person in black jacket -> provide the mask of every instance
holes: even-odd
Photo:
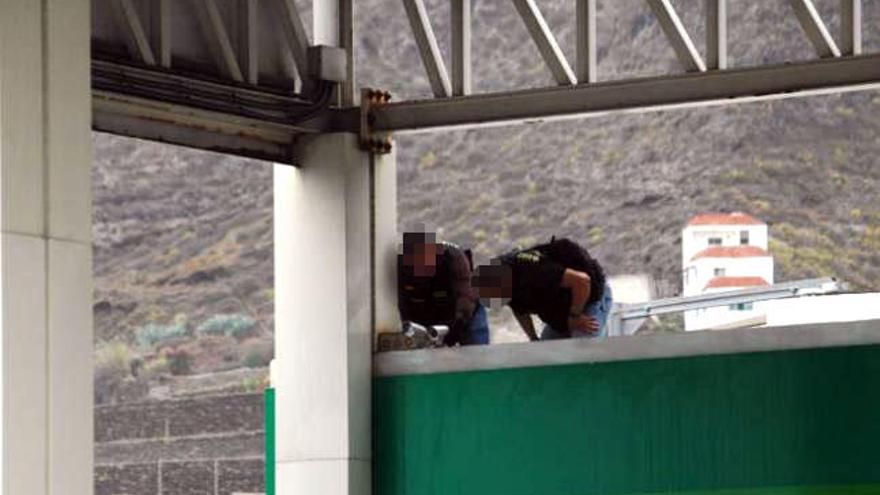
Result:
[[[398,304],[401,320],[405,322],[413,322],[426,327],[437,325],[447,326],[449,330],[443,342],[448,346],[459,345],[489,344],[488,322],[485,308],[479,301],[471,285],[472,265],[468,251],[448,242],[437,242],[433,233],[409,232],[403,235],[403,254],[398,256]]]
[[[591,337],[601,335],[604,330],[605,321],[612,305],[611,292],[606,282],[603,268],[586,250],[570,239],[554,239],[549,243],[509,252],[496,259],[493,264],[479,267],[474,283],[481,297],[505,299],[529,339],[533,341],[540,340],[530,315],[535,314],[546,324],[540,336],[541,340],[575,337]]]

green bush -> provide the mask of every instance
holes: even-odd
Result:
[[[419,169],[423,170],[431,168],[437,163],[438,159],[437,155],[433,151],[429,151],[421,157],[419,163]]]
[[[193,360],[189,352],[181,349],[176,349],[168,352],[166,355],[169,370],[172,375],[185,375],[190,374]]]
[[[265,380],[258,377],[251,377],[245,378],[242,382],[242,388],[245,392],[250,393],[254,393],[262,391],[265,387]]]
[[[131,370],[131,364],[136,359],[131,348],[123,342],[100,342],[95,350],[94,391],[94,399],[96,404],[108,403],[114,400],[127,383],[132,383]]]
[[[726,184],[737,184],[754,182],[756,179],[755,175],[753,171],[736,168],[731,168],[720,176],[721,181]]]
[[[174,339],[186,336],[187,333],[185,324],[176,323],[169,325],[162,325],[154,323],[149,323],[136,330],[136,340],[141,347],[151,347],[155,345],[167,342]]]
[[[131,362],[135,357],[134,353],[129,346],[122,342],[117,341],[107,343],[103,343],[98,346],[95,352],[95,365],[96,371],[114,375],[127,376],[130,372]]]
[[[604,232],[603,228],[599,226],[595,226],[590,229],[587,234],[588,239],[590,246],[595,246],[602,243],[604,240]]]
[[[242,363],[245,367],[250,368],[259,368],[263,367],[268,366],[271,359],[266,356],[264,352],[254,349],[247,354],[244,358]]]
[[[164,355],[161,355],[147,361],[144,366],[145,373],[149,376],[156,376],[168,373],[170,373],[170,367],[168,358]]]
[[[274,354],[273,340],[256,340],[252,339],[245,342],[241,345],[242,352],[244,357],[241,362],[242,366],[249,368],[259,368],[268,366],[272,359]]]
[[[256,321],[252,318],[246,315],[238,314],[219,314],[213,316],[198,326],[197,332],[204,335],[224,335],[236,338],[241,338],[252,333],[256,327]]]

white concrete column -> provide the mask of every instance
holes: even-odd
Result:
[[[352,134],[329,134],[318,137],[303,148],[300,168],[276,164],[274,176],[275,212],[275,319],[276,436],[276,476],[279,495],[317,494],[328,495],[369,494],[371,473],[371,341],[370,156],[358,149],[356,136]]]
[[[305,143],[301,150],[299,168],[276,164],[274,173],[275,217],[275,359],[272,372],[276,395],[276,487],[279,495],[310,493],[333,495],[368,495],[371,491],[371,419],[372,347],[374,330],[398,325],[396,305],[396,155],[372,156],[359,150],[355,134],[325,134]],[[341,31],[351,28],[344,18],[351,12],[351,0],[317,0],[313,2],[314,44],[339,45]]]
[[[0,474],[3,495],[48,494],[83,495],[92,493],[93,424],[92,409],[92,378],[91,187],[90,5],[88,0],[4,0],[0,5],[0,283],[0,372],[2,376]]]
[[[397,227],[397,183],[396,146],[390,154],[373,156],[373,182],[374,186],[373,199],[374,223],[374,272],[375,276],[374,297],[374,330],[376,334],[384,332],[400,332],[400,322],[397,304],[397,287],[396,266],[398,250],[401,239]]]

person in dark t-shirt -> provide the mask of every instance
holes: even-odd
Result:
[[[403,254],[398,256],[398,304],[401,320],[405,322],[413,322],[426,327],[437,325],[447,326],[449,330],[443,342],[448,346],[458,345],[489,344],[488,322],[485,308],[479,301],[471,284],[472,267],[469,253],[455,244],[436,241],[433,233],[404,233]]]
[[[567,239],[553,239],[550,243],[513,251],[501,256],[491,265],[479,267],[474,283],[481,297],[505,299],[530,340],[540,340],[531,318],[535,313],[546,325],[541,335],[541,340],[598,335],[602,333],[607,315],[612,303],[610,289],[607,285],[602,267],[587,251],[574,242]]]

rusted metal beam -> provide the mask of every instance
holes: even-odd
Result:
[[[641,112],[651,110],[723,104],[855,90],[880,88],[880,55],[865,55],[860,57],[828,59],[755,68],[734,69],[579,85],[575,87],[562,87],[478,95],[447,100],[427,100],[391,103],[375,110],[372,114],[373,127],[376,131],[401,132],[449,128],[470,128],[515,123],[539,122],[552,119],[606,115],[622,112]],[[350,126],[357,119],[356,111],[350,109],[343,122]]]
[[[292,146],[301,136],[332,131],[333,111],[314,107],[315,103],[292,97],[282,92],[272,92],[241,85],[172,74],[164,71],[92,59],[93,126],[95,130],[174,144],[287,163],[293,159]]]

